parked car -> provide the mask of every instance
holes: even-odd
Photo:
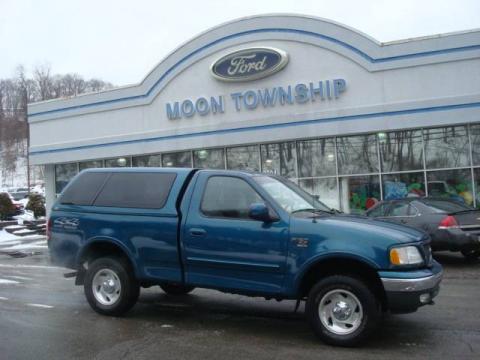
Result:
[[[85,169],[71,181],[53,206],[48,223],[47,237],[52,262],[75,270],[76,284],[83,285],[86,297],[91,307],[100,314],[119,316],[133,307],[139,295],[140,287],[159,285],[167,293],[175,295],[187,294],[197,287],[216,289],[220,291],[280,300],[285,299],[305,300],[307,317],[315,333],[327,343],[339,345],[355,345],[366,339],[379,324],[382,311],[413,312],[423,305],[430,304],[438,292],[443,268],[431,258],[429,235],[406,226],[336,213],[291,182],[280,177],[240,171],[157,168]]]
[[[12,214],[10,215],[14,216],[23,214],[25,209],[25,204],[21,201],[16,200],[10,193],[7,193],[10,198],[11,201],[13,206]]]
[[[380,202],[374,207],[366,212],[367,216],[379,219],[383,219],[407,225],[426,231],[432,237],[432,251],[448,251],[461,252],[467,259],[477,259],[480,255],[480,210],[468,206],[463,203],[443,198],[429,197],[421,198],[407,198]]]
[[[28,197],[29,193],[29,192],[28,188],[19,188],[14,191],[10,192],[10,194],[14,200],[18,201],[24,199]]]

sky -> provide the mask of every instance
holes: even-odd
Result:
[[[170,52],[199,33],[224,22],[247,16],[268,13],[294,13],[322,17],[348,25],[382,42],[436,34],[480,28],[480,0],[329,0],[232,0],[156,0],[0,0],[0,78],[13,77],[18,65],[22,64],[30,74],[36,66],[49,65],[54,73],[77,73],[86,78],[99,78],[119,86],[138,83]]]

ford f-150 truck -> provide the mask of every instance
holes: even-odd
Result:
[[[268,299],[306,301],[305,314],[315,333],[327,343],[348,346],[359,344],[376,328],[383,312],[412,312],[422,305],[431,304],[438,292],[442,274],[442,267],[432,259],[428,235],[412,228],[358,216],[346,215],[331,209],[293,183],[278,176],[238,171],[160,168],[132,168],[128,169],[93,169],[83,171],[74,178],[54,204],[48,222],[47,236],[52,262],[73,269],[77,285],[83,285],[86,298],[93,309],[100,314],[118,316],[132,308],[139,297],[140,288],[158,285],[168,294],[187,294],[196,287],[215,289],[224,292],[264,297]]]

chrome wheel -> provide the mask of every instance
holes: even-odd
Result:
[[[349,291],[340,289],[336,289],[325,294],[319,303],[318,310],[320,320],[324,327],[334,334],[341,335],[346,335],[352,333],[360,327],[363,317],[363,311],[361,303],[355,295]]]
[[[100,304],[105,305],[111,305],[115,303],[120,297],[121,293],[121,284],[120,280],[118,276],[115,272],[110,269],[101,269],[95,273],[92,283],[92,291],[95,298]]]

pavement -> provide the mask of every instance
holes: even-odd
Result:
[[[26,245],[22,250],[30,256],[19,258],[0,253],[0,359],[273,359],[424,359],[429,358],[480,359],[480,262],[468,263],[457,254],[439,254],[435,257],[445,266],[445,274],[440,293],[434,306],[426,306],[411,314],[386,316],[381,327],[364,347],[351,349],[331,347],[320,342],[313,334],[304,319],[303,306],[294,314],[294,301],[278,301],[224,294],[211,290],[196,289],[189,295],[177,297],[165,295],[158,286],[142,290],[138,304],[126,316],[119,318],[101,316],[91,310],[84,297],[83,287],[74,286],[74,280],[62,277],[67,270],[49,265],[46,249],[30,251]]]

